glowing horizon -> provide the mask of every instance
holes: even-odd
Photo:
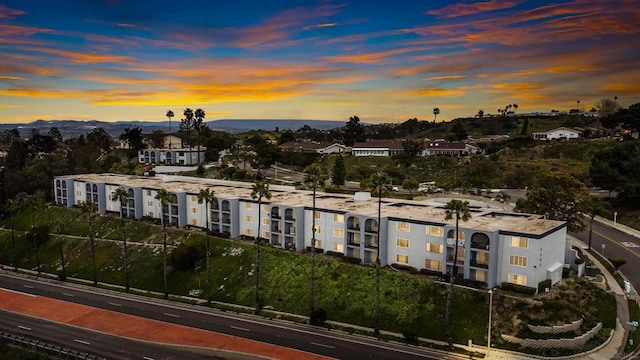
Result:
[[[412,118],[433,120],[433,108],[440,108],[439,120],[473,116],[481,110],[490,115],[509,104],[518,104],[518,112],[569,110],[578,105],[587,111],[603,98],[615,98],[624,107],[640,102],[640,45],[640,13],[634,8],[634,0],[571,0],[547,1],[501,0],[452,2],[441,0],[422,2],[407,0],[388,2],[320,0],[311,4],[307,1],[270,2],[192,1],[180,3],[166,1],[123,3],[116,0],[90,1],[70,0],[44,5],[16,0],[9,0],[0,5],[0,123],[18,123],[39,120],[162,121],[170,108],[179,120],[184,108],[204,108],[208,121],[219,119],[308,119],[346,121],[354,114],[366,123],[399,122]]]

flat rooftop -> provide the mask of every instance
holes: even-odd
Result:
[[[81,174],[56,177],[95,183],[100,183],[154,189],[165,189],[172,192],[197,195],[202,188],[212,189],[218,197],[229,199],[252,199],[251,195],[253,183],[170,175],[159,175],[147,177],[108,173],[100,174]],[[535,235],[541,235],[565,225],[562,221],[544,219],[542,215],[515,213],[485,204],[472,202],[470,207],[471,217],[469,221],[460,223],[460,227],[492,232],[500,230]],[[455,226],[455,219],[445,221],[445,204],[431,201],[422,201],[382,198],[381,217],[388,217],[418,222]],[[376,218],[378,214],[378,203],[376,196],[365,200],[355,200],[353,195],[326,193],[318,191],[316,195],[316,208],[321,209],[361,215]],[[286,206],[311,208],[313,202],[312,191],[296,189],[292,186],[270,184],[271,200],[263,199],[264,203],[280,204]]]

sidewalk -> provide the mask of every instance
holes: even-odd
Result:
[[[607,285],[616,297],[617,309],[617,315],[616,328],[610,342],[595,353],[589,355],[584,357],[586,359],[600,360],[621,358],[624,352],[627,341],[629,331],[629,327],[626,323],[630,320],[629,309],[625,292],[624,291],[613,276],[608,271],[604,270],[603,274],[606,280]],[[572,236],[568,235],[567,238],[572,242],[573,246],[583,249],[583,254],[586,254],[589,258],[600,269],[605,269],[603,265],[592,255],[587,251],[587,247],[584,243]]]
[[[616,229],[627,234],[635,237],[639,239],[640,239],[640,230],[635,229],[620,223],[615,223],[611,220],[599,216],[595,216],[594,220],[600,223]]]

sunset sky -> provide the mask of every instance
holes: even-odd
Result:
[[[39,119],[62,119],[116,121],[162,121],[167,110],[173,110],[179,120],[185,107],[205,109],[207,121],[222,119],[293,119],[346,120],[353,114],[370,123],[403,121],[412,118],[433,120],[433,108],[440,108],[439,121],[475,115],[482,109],[487,115],[516,102],[519,112],[569,110],[578,104],[587,111],[601,99],[617,97],[621,107],[640,102],[640,0],[577,0],[536,1],[514,0],[467,1],[415,0],[363,0],[341,1],[317,0],[218,0],[184,1],[104,0],[50,0],[46,1],[0,0],[0,123],[28,122]]]

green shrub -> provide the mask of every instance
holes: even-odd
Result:
[[[546,288],[548,288],[550,289],[552,284],[551,283],[551,279],[547,279],[540,282],[539,281],[538,287],[538,291],[540,292],[544,292]]]
[[[536,288],[526,286],[504,282],[501,284],[501,288],[505,290],[512,291],[520,293],[522,293],[530,295],[534,295],[536,292]]]

